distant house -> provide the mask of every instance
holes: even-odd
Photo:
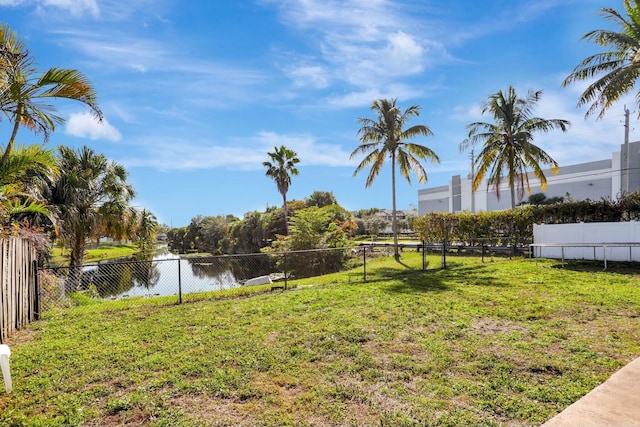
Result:
[[[396,210],[396,220],[403,220],[410,216],[417,216],[419,211],[413,210]],[[373,216],[381,218],[387,221],[392,221],[393,215],[393,211],[389,209],[382,209]]]
[[[393,233],[391,225],[393,218],[393,210],[387,209],[383,209],[373,215],[388,222],[390,225],[380,232],[381,235],[390,235]],[[406,219],[410,216],[418,216],[418,210],[396,210],[396,221],[402,221]],[[403,228],[401,224],[398,230],[399,234],[411,234],[415,232],[411,229]]]
[[[560,167],[559,173],[555,175],[549,170],[544,171],[548,184],[546,190],[543,192],[537,179],[530,175],[531,194],[542,193],[548,198],[569,196],[576,200],[586,200],[615,199],[624,192],[632,192],[640,189],[640,141],[629,143],[629,156],[625,155],[625,147],[621,144],[621,150],[612,153],[612,158]],[[418,190],[418,211],[420,216],[430,212],[459,212],[463,211],[474,212],[504,210],[511,208],[510,190],[505,179],[500,189],[500,200],[492,188],[487,188],[486,178],[480,185],[476,191],[472,192],[471,179],[456,175],[451,178],[448,185]],[[524,201],[528,199],[526,191]]]

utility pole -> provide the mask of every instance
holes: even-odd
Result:
[[[624,143],[624,159],[623,157],[624,165],[624,172],[623,191],[626,195],[629,191],[629,166],[630,162],[629,141],[629,117],[630,113],[625,104],[624,109],[625,121],[624,128],[625,126]]]
[[[475,214],[475,192],[474,188],[475,174],[475,168],[474,170],[475,162],[474,155],[474,151],[472,148],[470,157],[471,161],[471,212]]]

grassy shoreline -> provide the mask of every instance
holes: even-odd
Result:
[[[601,265],[576,263],[562,270],[558,262],[498,259],[482,264],[478,258],[450,257],[450,269],[421,272],[421,254],[405,253],[400,264],[387,257],[368,262],[368,281],[352,280],[349,272],[292,282],[296,290],[233,297],[230,293],[207,301],[164,307],[133,300],[130,307],[110,310],[107,303],[94,312],[72,309],[35,324],[11,338],[14,394],[0,394],[0,425],[32,426],[45,425],[255,426],[416,426],[420,425],[511,426],[538,425],[592,389],[614,371],[640,354],[640,268],[634,264],[619,264],[602,273]],[[429,256],[429,266],[439,266],[439,257]]]
[[[91,247],[87,249],[84,261],[86,263],[90,263],[110,259],[126,257],[134,254],[140,250],[137,244],[107,244],[103,243],[96,247]],[[69,250],[56,246],[50,250],[50,264],[53,266],[67,265],[69,261]]]

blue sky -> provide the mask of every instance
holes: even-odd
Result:
[[[48,145],[88,146],[126,166],[138,195],[133,205],[150,209],[163,224],[186,226],[194,215],[242,214],[282,204],[274,182],[265,177],[263,163],[274,146],[283,144],[298,153],[300,176],[294,177],[287,198],[301,200],[317,190],[333,192],[339,203],[348,209],[391,208],[390,164],[386,166],[371,188],[365,189],[366,172],[352,177],[357,161],[348,159],[358,143],[358,117],[373,117],[368,107],[377,98],[397,98],[401,107],[418,104],[423,110],[411,123],[429,125],[435,136],[415,140],[433,149],[441,157],[441,164],[425,164],[429,179],[426,187],[445,185],[453,174],[468,175],[470,167],[469,153],[457,150],[469,123],[484,119],[479,112],[486,97],[512,84],[522,96],[530,89],[545,91],[535,115],[572,121],[569,132],[541,135],[535,140],[562,165],[609,158],[624,140],[623,105],[632,110],[631,139],[636,141],[638,110],[631,95],[609,110],[604,119],[584,118],[584,109],[575,108],[583,83],[562,89],[561,82],[583,58],[598,51],[597,47],[580,39],[588,31],[609,26],[597,11],[604,6],[622,10],[622,0],[420,0],[222,0],[0,0],[0,20],[9,24],[26,42],[41,69],[56,66],[81,69],[94,84],[106,119],[98,124],[81,104],[56,103],[67,124],[58,127]],[[419,185],[414,177],[410,186],[404,179],[397,183],[398,209],[416,208]],[[27,144],[42,141],[22,128],[17,141]],[[0,141],[8,141],[9,123],[1,121]]]

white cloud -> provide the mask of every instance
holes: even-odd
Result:
[[[270,131],[261,131],[247,138],[239,138],[235,139],[227,145],[210,145],[205,141],[189,141],[151,137],[146,141],[137,144],[139,148],[147,152],[144,156],[120,160],[126,167],[152,167],[162,170],[190,170],[220,168],[239,170],[258,170],[263,168],[262,163],[268,159],[266,153],[273,150],[275,146],[283,145],[296,152],[301,161],[299,167],[310,166],[324,166],[331,167],[352,166],[353,162],[349,160],[350,153],[337,144],[327,144],[318,142],[314,136],[309,134],[281,134]]]
[[[262,152],[266,153],[265,149],[272,152],[273,147],[283,145],[296,152],[301,161],[300,165],[309,166],[326,166],[333,167],[350,166],[355,163],[349,160],[350,152],[345,151],[341,146],[334,144],[327,144],[319,143],[315,137],[309,134],[291,135],[283,135],[275,132],[261,131],[253,138],[263,146]]]
[[[372,88],[360,91],[354,91],[339,95],[334,95],[325,100],[325,104],[331,106],[341,108],[346,108],[370,106],[373,100],[383,98],[396,98],[404,102],[410,99],[414,99],[424,95],[424,90],[420,89],[416,89],[404,84],[391,84],[382,91],[376,88]]]
[[[326,88],[329,84],[329,78],[327,69],[325,67],[317,65],[300,65],[289,70],[288,73],[293,80],[296,87],[311,87],[319,89]]]
[[[66,124],[65,133],[73,136],[87,138],[92,140],[105,139],[111,141],[119,141],[122,137],[121,133],[115,127],[108,123],[107,119],[105,118],[100,122],[90,113],[85,112],[81,113],[72,113]]]
[[[462,122],[470,122],[481,121],[482,117],[482,105],[478,104],[474,104],[469,106],[455,106],[454,111],[451,118]]]
[[[141,72],[139,73],[144,73],[148,70],[147,69],[144,65],[138,64],[131,64],[130,67],[136,71]]]
[[[15,7],[25,3],[26,0],[0,0],[0,6],[8,6]]]
[[[423,62],[422,58],[424,50],[413,37],[401,31],[388,35],[388,43],[385,49],[386,53],[385,57],[389,59],[388,64],[396,73],[401,74],[412,74],[421,72],[424,68],[422,64]]]
[[[100,9],[96,0],[37,0],[33,3],[37,4],[37,8],[40,12],[45,13],[47,8],[52,7],[64,10],[70,12],[73,17],[80,17],[87,13],[97,19],[100,15]]]
[[[69,15],[73,18],[81,18],[88,15],[97,20],[104,20],[112,22],[116,21],[121,22],[126,20],[132,16],[138,16],[142,13],[153,11],[154,22],[159,22],[164,25],[170,22],[160,17],[164,11],[166,2],[159,0],[129,0],[125,1],[119,0],[0,0],[0,6],[33,6],[40,15],[49,20],[59,20],[68,21]],[[56,11],[60,13],[54,15]]]
[[[408,15],[399,13],[396,2],[388,0],[286,0],[284,1],[265,1],[276,5],[279,9],[284,23],[297,28],[303,32],[316,47],[318,56],[316,65],[331,71],[333,81],[341,80],[362,90],[367,90],[392,83],[394,79],[421,73],[429,64],[442,56],[448,57],[446,50],[438,40],[429,40],[425,33],[418,29],[417,21]],[[299,77],[289,73],[295,84],[299,85]]]

